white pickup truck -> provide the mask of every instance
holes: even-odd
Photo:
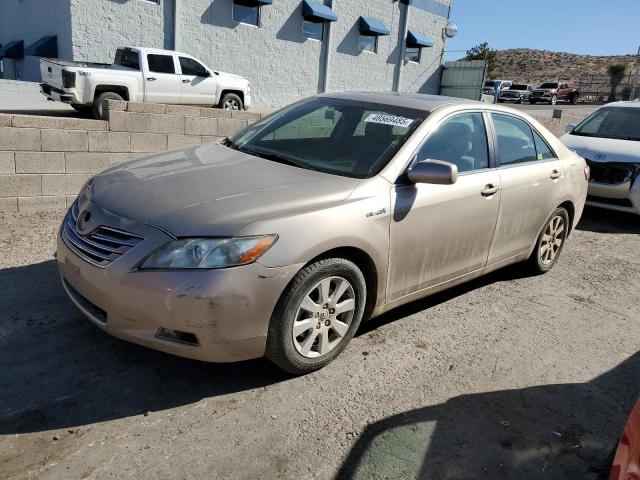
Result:
[[[96,118],[105,119],[108,114],[106,107],[107,100],[125,100],[139,102],[213,106],[234,110],[241,110],[251,105],[251,92],[248,80],[239,76],[210,69],[199,60],[189,55],[173,51],[146,48],[124,47],[117,50],[113,65],[42,58],[40,66],[42,78],[41,91],[49,100],[67,103],[79,111],[91,111]]]

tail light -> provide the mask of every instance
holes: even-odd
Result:
[[[590,179],[590,168],[589,166],[585,166],[584,171],[584,176],[586,181],[588,182]]]
[[[76,76],[75,72],[70,71],[62,70],[62,78],[63,88],[75,88],[76,84]]]

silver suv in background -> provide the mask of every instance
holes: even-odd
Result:
[[[502,90],[500,92],[498,100],[499,103],[510,102],[514,102],[520,104],[528,102],[532,92],[533,92],[533,86],[529,84],[512,84],[508,89]]]
[[[504,90],[508,89],[512,86],[512,82],[508,80],[485,80],[482,90],[482,94],[493,95],[496,87],[500,90]]]
[[[206,361],[229,362],[265,356],[293,374],[314,371],[335,359],[351,340],[361,322],[407,303],[518,262],[535,274],[552,269],[583,211],[587,188],[586,163],[531,117],[502,106],[418,94],[342,93],[312,97],[271,115],[225,141],[158,155],[114,167],[90,179],[65,217],[58,239],[57,261],[64,288],[77,307],[98,327],[117,337],[169,353]]]

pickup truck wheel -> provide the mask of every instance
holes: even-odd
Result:
[[[549,103],[549,104],[554,106],[557,105],[557,95],[553,95]]]
[[[125,100],[118,94],[113,92],[104,92],[99,95],[94,101],[92,109],[93,114],[96,119],[103,120],[108,120],[108,115],[107,100],[117,100],[121,101]]]
[[[537,102],[535,100],[531,100],[530,98],[529,102],[531,105],[535,105]]]
[[[229,94],[224,95],[220,102],[219,107],[226,110],[243,110],[243,103],[241,99],[238,95],[231,93],[227,93]]]

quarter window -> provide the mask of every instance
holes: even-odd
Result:
[[[374,53],[378,52],[377,51],[378,37],[377,35],[363,35],[361,34],[359,38],[359,47],[361,51],[366,51]]]
[[[535,144],[532,131],[529,125],[522,120],[511,116],[498,114],[492,114],[498,141],[498,153],[500,165],[509,165],[533,161],[537,160],[537,156]]]
[[[257,26],[259,26],[260,8],[254,1],[249,0],[233,0],[233,7],[232,18],[234,22],[247,24]]]
[[[175,74],[175,70],[174,61],[172,56],[166,55],[149,54],[147,57],[150,72],[158,73]]]
[[[404,61],[409,62],[420,63],[421,55],[421,48],[407,47],[405,49],[405,56]]]
[[[436,131],[432,133],[418,153],[417,160],[421,161],[429,159],[445,161],[455,164],[460,172],[464,172],[488,168],[489,164],[487,135],[482,113],[463,113],[448,118],[439,125]]]
[[[538,133],[534,131],[534,137],[535,145],[537,153],[537,160],[544,160],[556,158],[556,156],[546,142]]]
[[[324,32],[324,22],[315,22],[304,19],[303,22],[303,37],[310,39],[321,41],[323,40]]]
[[[207,69],[201,64],[197,61],[193,59],[185,57],[179,57],[180,67],[181,65],[182,74],[185,75],[204,77],[208,76]]]

